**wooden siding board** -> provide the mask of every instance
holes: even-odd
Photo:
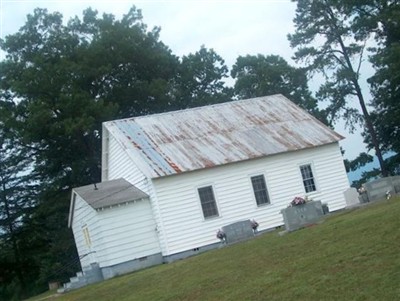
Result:
[[[156,191],[154,188],[154,185],[152,180],[150,180],[149,187],[150,187],[149,192],[151,205],[153,210],[153,214],[156,221],[157,227],[157,231],[159,239],[160,249],[161,247],[162,254],[167,254],[169,253],[166,236],[165,235],[163,216],[161,215],[160,204]]]
[[[148,185],[146,185],[146,178],[144,174],[133,163],[133,159],[129,156],[127,152],[119,142],[111,135],[109,138],[109,162],[108,173],[109,177],[108,180],[116,179],[120,178],[124,178],[135,186],[143,191],[148,194]]]
[[[88,205],[78,194],[75,200],[74,220],[73,218],[72,228],[75,240],[78,253],[81,258],[80,262],[82,267],[89,266],[92,260],[94,260],[94,262],[97,257],[97,251],[98,246],[102,244],[101,241],[101,229],[99,229],[99,225],[97,216],[95,210]],[[85,224],[88,228],[91,241],[91,246],[87,247],[82,228]],[[90,256],[83,256],[91,252],[96,252],[91,254]]]
[[[129,223],[115,223],[115,220],[113,220],[113,226],[111,227],[110,228],[109,223],[103,223],[108,226],[105,229],[103,226],[103,233],[105,236],[108,235],[118,235],[115,233],[120,233],[119,235],[125,236],[129,237],[129,231],[125,231],[122,229],[129,229],[135,225],[136,225],[135,232],[133,233],[138,234],[139,234],[146,229],[147,229],[154,226],[155,229],[155,227],[153,218],[149,216],[147,220],[141,221],[134,220]],[[109,241],[113,240],[109,237]]]
[[[117,207],[109,208],[99,212],[99,216],[101,217],[104,222],[112,222],[116,219],[120,219],[118,226],[122,225],[122,226],[127,225],[132,223],[132,213],[130,207],[137,205],[142,202],[149,202],[149,200],[147,199],[139,202],[131,203]],[[147,220],[153,217],[146,211],[139,211],[134,213],[135,222],[142,222]],[[110,225],[110,229],[117,226],[117,225]]]
[[[260,230],[278,226],[283,224],[283,219],[280,213],[281,209],[286,207],[295,196],[305,196],[299,165],[311,163],[313,169],[318,191],[309,194],[312,198],[328,203],[330,208],[334,210],[345,207],[343,191],[348,188],[348,182],[337,142],[322,147],[283,154],[194,172],[179,176],[173,176],[153,180],[159,203],[159,209],[163,217],[165,236],[167,243],[168,255],[193,248],[200,245],[219,242],[215,235],[216,231],[223,226],[244,219],[256,219],[260,225]],[[218,209],[220,216],[212,219],[204,219],[197,193],[197,187],[213,185]],[[271,204],[258,207],[255,202],[250,180],[250,176],[260,173],[265,174]],[[332,189],[333,185],[339,188]]]
[[[118,247],[117,248],[126,244],[129,245],[137,243],[139,246],[150,245],[156,245],[154,241],[155,240],[149,240],[148,235],[149,237],[149,233],[148,229],[137,229],[134,233],[130,231],[126,233],[118,233],[113,235],[112,238],[109,238],[108,242],[111,247],[111,245],[116,247]]]
[[[102,226],[102,234],[104,238],[104,242],[101,250],[102,254],[109,254],[102,261],[100,267],[112,265],[161,252],[156,231],[156,224],[153,217],[151,206],[149,200],[143,200],[137,202],[115,207],[98,212],[99,216],[99,221]]]
[[[131,183],[149,195],[153,214],[157,227],[158,231],[159,243],[164,253],[166,250],[165,240],[163,236],[163,230],[162,219],[158,205],[156,192],[154,191],[151,179],[148,179],[144,173],[138,168],[138,159],[140,162],[140,158],[137,158],[133,152],[128,152],[126,148],[115,138],[112,132],[109,137],[108,143],[110,150],[110,154],[108,159],[109,163],[109,167],[108,172],[109,176],[109,180],[119,178],[124,178]],[[102,131],[107,131],[105,126]]]
[[[109,157],[109,138],[110,134],[109,132],[104,125],[103,123],[102,125],[102,156],[101,161],[102,159],[101,166],[101,177],[102,181],[106,181],[109,179],[108,175],[109,161],[108,163]]]

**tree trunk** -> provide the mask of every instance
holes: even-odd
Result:
[[[388,177],[388,172],[386,168],[384,160],[379,145],[378,139],[374,127],[367,109],[363,95],[360,87],[358,81],[358,74],[354,70],[350,58],[349,54],[347,53],[347,49],[344,44],[342,37],[340,35],[337,37],[340,45],[342,49],[343,55],[346,61],[347,67],[352,74],[351,79],[354,86],[362,111],[365,120],[365,124],[370,135],[372,140],[376,155],[378,159],[381,171],[383,177]]]
[[[381,171],[383,177],[385,177],[389,176],[389,174],[386,168],[386,166],[379,145],[378,139],[374,127],[367,109],[365,103],[361,90],[359,86],[358,82],[354,82],[354,83],[361,108],[364,116],[365,122],[365,124],[370,135],[375,151],[376,155],[378,159]]]

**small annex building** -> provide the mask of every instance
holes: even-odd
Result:
[[[218,246],[219,241],[215,233],[222,227],[242,220],[255,219],[261,231],[284,225],[280,210],[287,207],[291,200],[297,196],[312,198],[326,203],[331,211],[344,208],[346,204],[343,193],[349,185],[338,142],[344,138],[326,126],[282,95],[273,95],[171,112],[104,122],[102,133],[102,183],[72,189],[69,224],[73,231],[83,270],[92,265],[98,266],[104,279],[145,267],[186,257]]]

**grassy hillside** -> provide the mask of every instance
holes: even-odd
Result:
[[[68,301],[137,300],[239,300],[400,300],[400,197],[330,216],[322,224],[304,229],[281,236],[276,232],[268,233],[246,242],[208,252],[198,256],[123,276],[59,296],[47,297],[46,300]]]

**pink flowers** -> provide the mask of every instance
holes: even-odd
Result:
[[[300,197],[295,197],[291,202],[289,206],[296,206],[301,205],[306,203],[306,200]]]

